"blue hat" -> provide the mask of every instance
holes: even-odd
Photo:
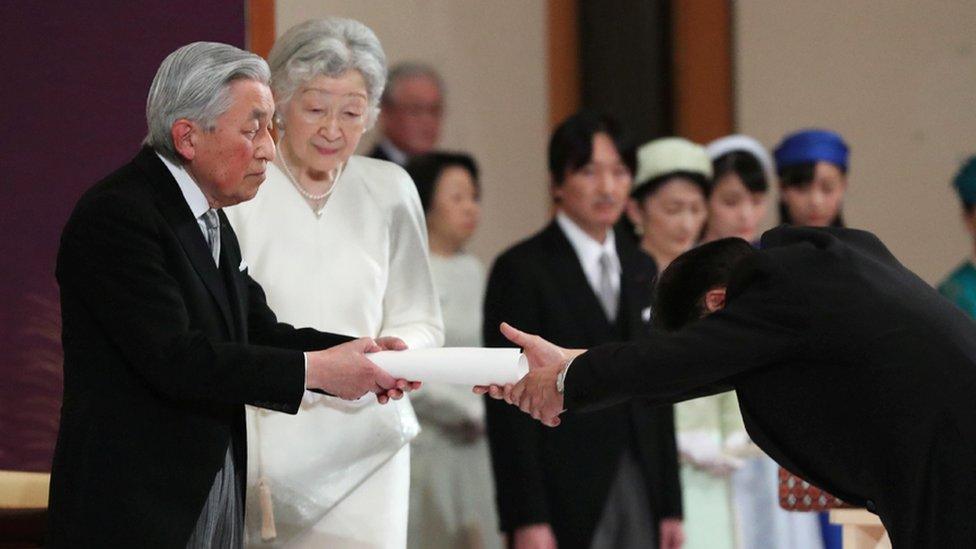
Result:
[[[785,137],[775,150],[774,155],[778,170],[800,164],[826,161],[839,166],[846,171],[848,160],[848,147],[839,134],[827,130],[809,129],[799,131]]]
[[[962,202],[968,207],[976,204],[976,155],[969,158],[966,162],[960,169],[953,180],[953,184]]]

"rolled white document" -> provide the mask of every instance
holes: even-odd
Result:
[[[448,383],[468,386],[515,383],[528,373],[528,361],[517,348],[481,348],[455,347],[396,351],[384,351],[368,354],[367,358],[396,378],[414,381]]]

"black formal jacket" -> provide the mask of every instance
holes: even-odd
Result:
[[[872,233],[856,230],[781,227],[764,233],[761,251],[735,268],[725,309],[672,334],[656,334],[639,344],[599,346],[576,359],[567,374],[565,400],[570,411],[639,396],[667,403],[733,386],[736,390],[746,425],[753,440],[784,467],[852,503],[880,514],[895,547],[976,548],[976,360],[976,324],[901,264]]]
[[[370,151],[367,156],[377,159],[393,162],[393,161],[386,152],[383,147],[378,144],[376,144]]]
[[[653,521],[682,515],[672,407],[654,406],[640,399],[613,406],[592,414],[566,416],[559,428],[546,428],[503,401],[487,400],[487,422],[501,528],[508,532],[532,523],[550,523],[562,549],[589,546],[624,449],[632,450],[646,479]],[[643,337],[647,329],[641,313],[649,304],[655,270],[653,261],[625,236],[617,237],[616,248],[622,265],[619,322],[611,324],[586,278],[574,249],[555,221],[539,233],[505,252],[497,259],[490,274],[485,301],[484,340],[487,346],[512,346],[497,330],[502,320],[566,347],[587,347],[605,342],[633,340]]]
[[[301,351],[330,347],[351,338],[280,324],[266,304],[263,291],[243,267],[238,241],[222,212],[220,270],[215,264],[201,230],[172,175],[151,149],[145,147],[133,161],[97,184],[80,199],[63,232],[57,263],[63,321],[64,389],[60,428],[52,469],[49,534],[52,547],[185,547],[230,442],[243,491],[246,449],[244,403],[296,414],[304,391],[304,360]]]

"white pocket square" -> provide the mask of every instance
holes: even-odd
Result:
[[[239,266],[239,271],[242,272],[248,269],[248,265],[246,261],[242,259],[242,260]]]
[[[647,307],[642,310],[641,313],[642,320],[645,322],[649,322],[651,319],[652,314],[652,310],[651,307]]]

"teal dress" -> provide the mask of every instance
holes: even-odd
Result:
[[[938,287],[939,292],[957,305],[972,317],[976,319],[976,267],[971,260],[967,260],[951,273]]]

